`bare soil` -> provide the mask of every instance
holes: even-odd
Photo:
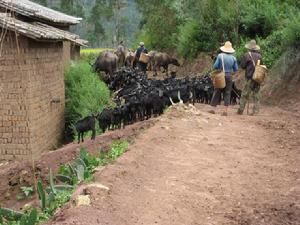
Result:
[[[257,116],[239,116],[235,114],[236,109],[231,109],[229,117],[206,113],[210,107],[205,105],[189,106],[180,105],[169,109],[162,117],[155,119],[156,123],[147,130],[139,135],[126,153],[118,159],[115,163],[100,169],[95,175],[94,182],[109,187],[109,192],[99,188],[92,188],[86,193],[91,199],[91,206],[76,206],[71,202],[64,206],[47,225],[92,225],[96,224],[117,225],[151,224],[172,225],[300,225],[300,175],[299,171],[300,159],[300,115],[274,107],[263,107],[261,114]]]

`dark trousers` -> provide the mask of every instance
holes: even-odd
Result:
[[[146,72],[147,68],[147,64],[142,62],[138,62],[138,67],[141,71]]]
[[[233,84],[231,75],[226,75],[225,78],[226,84],[225,88],[221,89],[215,89],[213,95],[211,102],[211,106],[217,106],[221,101],[221,95],[223,92],[224,104],[225,106],[229,106],[230,102],[231,93],[232,89],[232,84]]]

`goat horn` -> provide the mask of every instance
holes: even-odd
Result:
[[[183,103],[182,99],[180,97],[180,91],[178,91],[178,98],[181,104]]]
[[[175,106],[175,105],[171,97],[169,97],[169,99],[172,105]]]

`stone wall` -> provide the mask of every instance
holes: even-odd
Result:
[[[14,33],[8,33],[3,44],[0,59],[0,159],[5,159],[37,157],[43,152],[55,148],[61,138],[64,127],[64,64],[67,60],[68,55],[64,55],[64,48],[62,42],[57,43],[39,42],[23,37],[19,37],[17,45]],[[19,52],[17,46],[19,46]]]

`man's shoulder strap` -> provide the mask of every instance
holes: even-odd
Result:
[[[225,54],[221,53],[221,57],[222,67],[223,72],[225,72],[224,59],[224,55]]]
[[[256,64],[250,51],[249,50],[249,54],[255,68]]]

